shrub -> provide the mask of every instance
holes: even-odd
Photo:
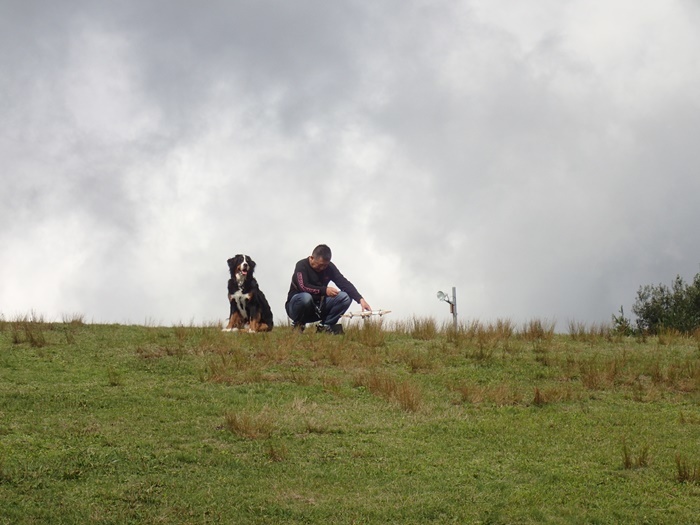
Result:
[[[629,336],[634,335],[635,332],[630,319],[625,316],[622,304],[619,311],[619,315],[612,314],[613,330],[617,335],[625,336]]]
[[[700,273],[698,273],[691,284],[687,284],[680,275],[676,277],[671,287],[661,284],[656,286],[648,285],[642,287],[638,290],[636,301],[632,309],[637,318],[637,327],[641,333],[657,334],[663,330],[676,330],[682,333],[688,334],[700,327]]]

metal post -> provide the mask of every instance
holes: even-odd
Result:
[[[452,296],[450,297],[442,291],[437,291],[437,296],[438,300],[447,302],[450,306],[450,311],[453,316],[453,325],[455,332],[458,328],[457,317],[457,308],[456,287],[452,287]]]

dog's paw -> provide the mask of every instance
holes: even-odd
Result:
[[[246,331],[249,333],[257,333],[256,330],[250,328]]]
[[[228,328],[224,328],[220,331],[225,332],[229,332],[232,330]]]

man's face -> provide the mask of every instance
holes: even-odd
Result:
[[[313,270],[317,272],[321,272],[328,268],[330,261],[325,259],[320,258],[316,258],[312,256],[309,257],[309,262]]]

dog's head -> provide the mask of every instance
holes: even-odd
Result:
[[[238,254],[231,258],[227,261],[232,279],[236,279],[240,283],[241,283],[248,278],[252,278],[256,262],[255,263],[250,256],[242,254]]]

